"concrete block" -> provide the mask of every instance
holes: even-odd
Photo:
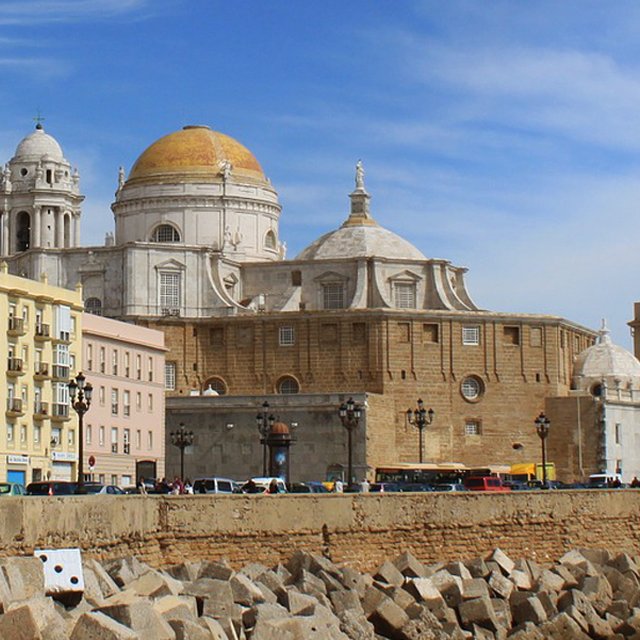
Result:
[[[174,632],[176,640],[212,640],[212,633],[195,620],[187,619],[171,619],[169,624]]]
[[[544,609],[546,614],[549,619],[553,617],[558,613],[556,593],[552,592],[540,591],[534,594],[538,599],[542,605]]]
[[[573,605],[571,605],[564,610],[564,612],[577,622],[581,629],[584,633],[588,633],[589,629],[589,624],[584,615]]]
[[[238,570],[238,573],[244,575],[252,581],[254,581],[261,575],[266,572],[270,570],[268,567],[260,563],[249,563]]]
[[[624,574],[613,567],[608,566],[604,568],[603,573],[611,586],[614,599],[623,599],[630,603],[636,601],[640,595],[640,588],[635,580],[629,577],[635,575],[631,573]]]
[[[255,585],[261,592],[263,597],[263,602],[272,603],[278,603],[278,598],[267,586],[260,582],[256,582]]]
[[[587,559],[580,551],[576,549],[572,549],[564,554],[558,561],[561,565],[572,566],[579,565],[585,562]]]
[[[523,571],[516,569],[514,569],[509,576],[509,578],[513,583],[516,588],[520,590],[531,590],[533,585],[531,578],[528,572]]]
[[[554,566],[551,570],[551,572],[559,576],[564,580],[563,589],[572,589],[578,585],[578,581],[572,572],[564,565],[559,564]]]
[[[392,563],[395,567],[405,578],[412,577],[427,577],[428,572],[424,564],[417,559],[414,555],[409,552],[404,552],[393,560]]]
[[[223,627],[218,620],[215,619],[208,616],[202,616],[198,618],[197,622],[210,633],[211,640],[229,640],[229,639]]]
[[[468,569],[463,562],[450,562],[445,566],[445,570],[449,572],[450,574],[458,576],[463,580],[471,580],[473,577]]]
[[[8,588],[7,601],[10,602],[25,600],[40,595],[44,592],[44,569],[43,564],[38,558],[32,557],[9,557],[0,559],[0,569],[4,578],[4,584]]]
[[[318,597],[320,595],[326,596],[327,590],[325,583],[322,580],[312,573],[302,568],[298,573],[294,584],[301,592]]]
[[[539,625],[547,620],[547,615],[543,606],[538,597],[530,593],[524,592],[520,592],[514,591],[509,599],[513,621],[517,625],[524,622],[532,622]]]
[[[432,639],[441,637],[440,631],[442,631],[443,626],[437,618],[429,611],[422,606],[420,612],[407,623],[400,631],[400,636],[408,640],[413,640]]]
[[[515,590],[515,585],[499,571],[492,571],[489,577],[488,583],[492,590],[499,596],[505,599],[509,599],[511,594]]]
[[[125,588],[132,591],[142,597],[150,597],[155,598],[167,595],[178,595],[184,591],[184,583],[171,577],[170,575],[151,569],[128,583]]]
[[[478,558],[473,560],[465,562],[465,565],[471,574],[472,578],[481,578],[485,579],[489,576],[491,572],[485,560],[481,558]]]
[[[631,572],[640,577],[640,568],[633,557],[625,553],[621,553],[610,559],[607,565],[616,569],[622,573]]]
[[[233,600],[238,604],[245,606],[251,606],[255,603],[265,601],[263,593],[249,577],[242,573],[237,573],[232,576],[229,581],[233,596]]]
[[[53,601],[42,594],[38,597],[34,597],[22,602],[12,604],[8,610],[0,617],[0,639],[5,640],[30,640],[42,638],[41,632],[55,616],[59,617],[54,608]]]
[[[533,622],[528,622],[515,626],[509,635],[509,640],[547,640],[543,634]],[[570,640],[568,637],[566,640]]]
[[[152,605],[156,612],[169,622],[179,619],[184,620],[195,620],[198,616],[197,604],[196,600],[193,596],[175,595],[168,595],[159,598],[153,601]]]
[[[580,548],[579,551],[586,559],[586,560],[599,567],[601,567],[609,563],[611,559],[611,554],[607,549],[601,548]]]
[[[345,611],[349,610],[355,612],[360,615],[364,615],[364,611],[357,591],[349,589],[347,589],[340,591],[335,591],[329,594],[329,598],[334,612],[339,616]]]
[[[490,597],[490,590],[486,581],[479,578],[473,578],[471,579],[463,579],[462,585],[463,589],[463,600],[469,600],[484,597]]]
[[[622,620],[626,620],[630,616],[631,612],[628,602],[623,599],[614,599],[610,605],[607,609],[607,614],[613,615]]]
[[[395,638],[399,635],[400,631],[409,621],[409,617],[405,611],[389,598],[385,598],[376,608],[368,618],[373,625],[377,633],[385,637]]]
[[[395,586],[403,586],[405,577],[391,562],[387,561],[378,567],[378,568],[373,574],[373,579]]]
[[[510,606],[508,601],[501,598],[491,598],[491,602],[498,624],[505,629],[511,629],[513,623]]]
[[[105,614],[136,632],[140,640],[173,640],[175,635],[169,624],[164,619],[154,608],[150,600],[141,598],[137,598],[127,603],[109,604],[101,607],[97,610]]]
[[[202,578],[206,578],[223,581],[228,581],[234,573],[233,570],[225,558],[217,561],[205,561],[201,563],[198,575],[198,579]]]
[[[259,587],[260,583],[270,590],[276,597],[281,604],[286,592],[285,583],[281,576],[274,571],[269,570],[259,575],[256,579],[256,583]],[[268,597],[266,601],[269,601]]]
[[[363,574],[352,568],[348,567],[342,567],[341,569],[342,583],[346,588],[356,590],[361,598],[363,598],[365,593],[366,583]]]
[[[487,560],[497,563],[505,575],[509,575],[513,570],[515,566],[514,561],[507,556],[501,549],[497,548],[487,557]]]
[[[189,561],[172,565],[166,568],[165,571],[174,578],[183,582],[189,582],[197,580],[201,569],[202,561]]]
[[[493,632],[474,623],[471,627],[472,636],[474,640],[495,640],[496,638]]]
[[[292,616],[311,616],[315,613],[318,602],[313,596],[301,593],[294,589],[292,589],[287,592],[287,598],[286,607]],[[338,594],[343,592],[334,592]]]
[[[603,616],[613,599],[613,594],[611,586],[608,580],[602,575],[596,576],[588,576],[584,578],[580,586],[582,592],[592,604],[596,611]]]
[[[137,578],[148,571],[149,567],[141,562],[132,556],[105,561],[103,567],[119,587],[123,587],[131,581]]]
[[[339,580],[336,576],[322,569],[315,574],[318,578],[324,582],[326,589],[327,593],[338,590],[344,590],[345,587],[342,581],[342,575]]]
[[[563,577],[548,569],[544,569],[541,573],[536,583],[537,588],[549,591],[560,592],[564,587],[565,581]]]
[[[497,631],[501,627],[496,616],[489,596],[484,596],[470,600],[466,600],[458,605],[457,609],[461,625],[465,629],[472,630],[473,626],[477,625],[493,632]]]
[[[290,618],[292,619],[268,619],[260,620],[251,633],[251,640],[305,640],[304,631],[299,619]]]
[[[566,612],[561,612],[551,620],[540,625],[540,629],[545,639],[554,640],[590,640],[589,636],[583,632],[577,622],[570,617]]]
[[[362,604],[365,616],[369,618],[375,610],[385,599],[389,599],[389,597],[380,590],[372,586],[366,588],[365,596],[362,600]]]
[[[242,612],[242,620],[244,627],[250,629],[256,626],[259,620],[262,619],[266,620],[287,618],[291,617],[290,612],[283,606],[279,604],[258,603],[247,609]]]
[[[339,615],[340,621],[340,627],[350,640],[375,640],[375,632],[373,624],[368,621],[364,615],[354,610],[346,609]]]
[[[98,611],[83,614],[78,620],[69,639],[72,640],[139,640],[140,636],[131,629],[108,616]]]
[[[97,583],[103,598],[107,598],[118,592],[120,588],[105,569],[101,563],[91,558],[83,558],[83,573],[85,581],[85,588],[87,583],[87,573],[91,572]]]
[[[84,579],[82,567],[82,559],[79,547],[70,549],[35,549],[34,556],[43,562],[45,593],[49,595],[64,593],[82,593],[84,589]]]
[[[431,580],[434,585],[440,592],[444,598],[448,606],[453,607],[457,606],[462,600],[463,589],[462,580],[459,576],[455,576],[444,570],[440,570],[431,576]]]

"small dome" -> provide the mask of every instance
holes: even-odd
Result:
[[[592,380],[614,379],[627,380],[634,378],[640,379],[640,362],[635,356],[625,349],[612,343],[606,324],[604,320],[597,343],[581,352],[577,357],[574,366],[574,378]]]
[[[350,257],[379,257],[393,259],[406,259],[423,261],[427,258],[412,244],[391,231],[377,225],[373,226],[369,224],[355,225],[349,224],[322,236],[301,252],[295,259],[300,260],[317,260]]]
[[[270,429],[270,435],[290,435],[289,427],[285,423],[281,422],[275,422]]]
[[[24,138],[19,144],[16,150],[13,160],[32,160],[41,159],[46,155],[48,160],[59,161],[64,161],[63,152],[58,142],[51,136],[45,132],[41,125],[37,125],[36,130]]]
[[[248,149],[234,139],[226,135],[212,130],[206,126],[186,126],[181,130],[164,136],[148,147],[139,157],[131,170],[127,183],[153,181],[159,182],[178,179],[182,182],[202,181],[213,177],[219,178],[228,171],[232,181],[235,176],[265,182],[266,178],[258,161]]]

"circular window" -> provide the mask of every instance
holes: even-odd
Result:
[[[469,401],[478,401],[484,392],[484,387],[482,382],[477,376],[469,376],[464,378],[461,384],[461,392],[464,398]]]
[[[20,171],[21,176],[25,177],[28,173],[28,169],[26,168],[22,168]]]
[[[602,396],[603,390],[601,383],[597,383],[593,385],[591,389],[591,393],[594,397],[598,398]]]
[[[227,388],[225,383],[223,379],[216,377],[214,377],[207,380],[202,388],[204,389],[203,393],[210,389],[214,391],[219,395],[225,395],[227,392]]]
[[[277,389],[278,393],[283,394],[298,394],[300,389],[298,381],[295,378],[291,377],[284,377],[278,382]]]

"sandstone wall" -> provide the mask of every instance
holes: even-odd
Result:
[[[321,495],[274,496],[253,495],[223,496],[114,496],[27,498],[0,498],[0,556],[31,554],[35,548],[59,548],[80,546],[85,554],[100,560],[132,554],[157,567],[189,559],[226,557],[236,568],[252,561],[272,565],[299,549],[327,554],[334,562],[345,562],[363,570],[372,570],[384,560],[407,549],[424,562],[475,557],[498,547],[513,557],[528,557],[545,563],[576,547],[603,547],[640,554],[640,490],[586,490],[567,492],[525,492],[508,495],[469,494]]]

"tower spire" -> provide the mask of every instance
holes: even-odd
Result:
[[[376,226],[377,224],[370,215],[369,204],[371,197],[366,190],[364,182],[364,169],[362,160],[358,160],[355,169],[355,189],[349,196],[351,201],[349,218],[343,224],[343,226],[354,226],[367,225]]]

